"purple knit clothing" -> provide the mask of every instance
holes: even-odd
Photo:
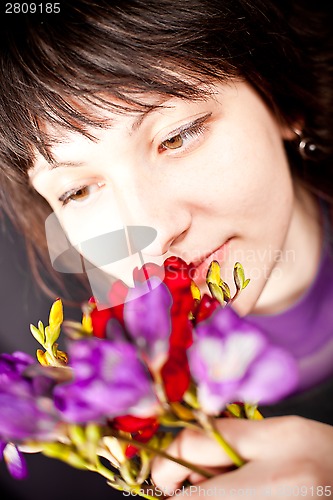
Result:
[[[313,387],[333,375],[333,254],[330,231],[327,226],[327,215],[326,220],[326,229],[321,258],[317,274],[310,286],[295,304],[280,313],[264,315],[249,314],[245,319],[262,329],[266,334],[268,339],[274,343],[287,349],[298,361],[300,373],[300,381],[298,392]]]

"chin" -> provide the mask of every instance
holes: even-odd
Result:
[[[251,312],[255,306],[255,302],[247,300],[242,300],[242,298],[240,295],[235,301],[232,305],[232,308],[236,311],[239,316],[243,317],[251,313]],[[245,291],[241,292],[244,293],[244,292]]]

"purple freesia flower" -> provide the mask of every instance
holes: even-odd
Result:
[[[126,302],[124,306],[124,321],[129,333],[145,358],[149,364],[160,365],[165,361],[169,350],[169,341],[171,330],[171,321],[170,312],[172,304],[172,299],[171,294],[166,285],[157,277],[153,277],[143,283],[137,283],[135,287],[129,290]]]
[[[19,377],[27,367],[35,363],[35,361],[28,353],[17,351],[11,354],[5,353],[0,354],[0,378],[1,383],[8,374],[12,378],[16,373]]]
[[[57,386],[54,392],[56,406],[66,421],[79,423],[91,421],[103,421],[108,418],[129,414],[140,416],[150,416],[155,414],[157,400],[153,390],[152,380],[145,366],[138,356],[136,346],[123,342],[115,342],[94,338],[72,342],[69,351],[70,364],[73,370],[74,376],[73,382]]]
[[[12,354],[0,354],[0,460],[3,456],[9,471],[16,479],[24,479],[27,475],[27,466],[23,455],[15,444],[28,439],[46,440],[51,439],[55,436],[55,429],[59,420],[50,397],[50,392],[53,386],[53,381],[39,372],[34,376],[27,375],[26,371],[35,364],[34,358],[25,353],[19,351]]]
[[[28,438],[46,440],[52,436],[59,419],[52,404],[51,393],[51,389],[54,384],[52,380],[41,374],[31,377],[25,375],[25,370],[34,364],[33,358],[26,354],[20,352],[16,352],[12,354],[0,354],[0,438],[5,442],[12,442],[16,443]]]
[[[198,386],[198,398],[203,410],[212,415],[217,415],[225,408],[226,404],[237,401],[252,403],[271,404],[291,393],[296,387],[298,379],[298,372],[296,362],[289,353],[278,347],[269,344],[263,333],[240,317],[229,307],[216,310],[208,320],[201,323],[196,327],[196,337],[192,346],[189,350],[189,362],[192,375]]]
[[[12,443],[5,443],[0,441],[0,461],[4,457],[8,470],[12,476],[16,479],[25,479],[28,474],[26,462],[23,455],[20,451],[17,446]]]

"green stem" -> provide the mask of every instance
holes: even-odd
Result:
[[[191,429],[199,432],[203,432],[203,429],[197,424],[187,421],[178,420],[178,421],[169,421],[164,425],[167,427],[172,427],[179,428],[177,427]]]
[[[216,428],[212,421],[208,425],[204,423],[202,428],[199,425],[188,422],[183,421],[173,422],[167,425],[171,427],[183,427],[187,428],[203,433],[208,430],[212,436],[220,445],[225,451],[233,462],[233,463],[239,467],[245,464],[245,462],[226,441]],[[200,420],[202,424],[202,420],[200,419]]]
[[[107,469],[100,461],[96,467],[89,467],[89,470],[93,471],[98,473],[105,478],[112,484],[114,481],[116,476],[113,472],[108,469]],[[139,489],[135,488],[131,488],[130,491],[148,500],[156,500],[156,497],[150,495],[144,492],[141,488]]]
[[[229,457],[237,467],[241,467],[246,463],[228,443],[218,431],[214,429],[210,432],[214,438],[220,445],[222,447]]]
[[[241,291],[241,289],[237,289],[237,290],[232,298],[228,301],[227,305],[230,306],[232,303],[233,305],[233,303],[239,295]]]
[[[220,433],[216,427],[214,418],[210,417],[205,414],[201,412],[196,413],[198,420],[204,429],[210,433],[210,434],[223,449],[229,457],[234,464],[238,467],[242,466],[246,463],[231,446],[224,438]]]
[[[209,418],[209,425],[211,433],[214,438],[220,445],[224,450],[232,461],[237,467],[242,467],[245,463],[245,462],[241,457],[231,446],[224,438],[220,433],[216,427],[215,422],[213,418]]]
[[[102,464],[99,460],[97,466],[86,467],[91,471],[96,472],[98,473],[112,483],[113,482],[115,481],[116,475]]]
[[[149,452],[151,452],[163,458],[170,460],[191,470],[199,474],[208,479],[213,477],[215,475],[195,465],[180,458],[175,458],[163,451],[150,446],[145,443],[139,442],[121,435],[113,431],[110,432],[119,440],[132,445],[140,449],[143,449]]]
[[[67,367],[66,363],[65,363],[61,361],[55,356],[53,352],[52,347],[46,347],[45,343],[44,345],[42,345],[46,351],[49,355],[52,360],[52,365],[50,365],[50,366],[62,368]]]

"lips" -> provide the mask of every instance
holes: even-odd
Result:
[[[218,261],[221,265],[221,263],[224,259],[225,261],[226,251],[229,243],[231,239],[230,237],[222,246],[207,255],[207,254],[199,260],[193,263],[194,269],[194,275],[193,279],[197,284],[205,282],[206,280],[207,273],[210,263],[214,260]]]

